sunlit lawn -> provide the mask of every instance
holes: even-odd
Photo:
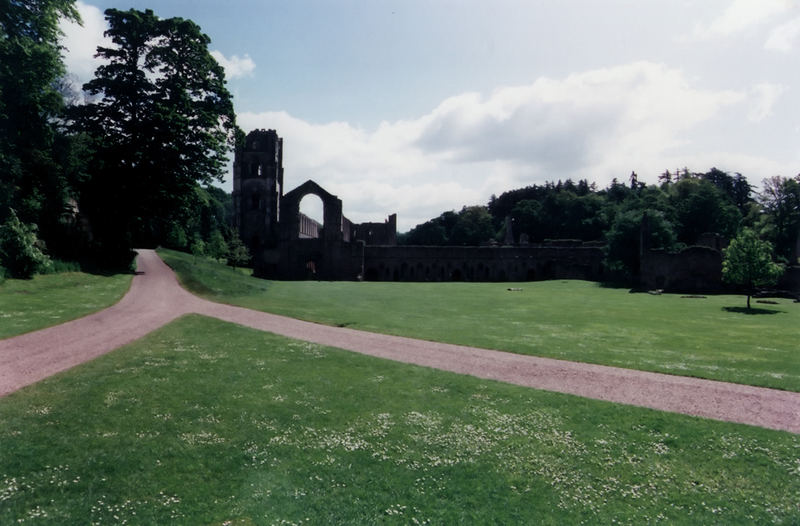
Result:
[[[72,320],[114,304],[127,292],[132,278],[132,274],[118,274],[109,276],[89,274],[77,272],[69,272],[49,275],[38,275],[30,280],[7,280],[0,284],[0,338],[5,338]]]
[[[800,435],[711,421],[544,392],[387,361],[287,339],[191,315],[134,344],[0,399],[0,524],[458,524],[648,524],[714,524],[796,523],[800,518]]]
[[[279,282],[250,278],[209,260],[193,261],[190,255],[161,250],[162,257],[175,269],[186,287],[210,299],[328,324],[527,354],[728,381],[800,391],[800,305],[785,299],[774,299],[778,304],[755,304],[752,313],[745,313],[745,297],[724,295],[685,299],[679,295],[630,294],[626,289],[603,288],[598,284],[580,281],[556,281],[521,283],[425,283]]]

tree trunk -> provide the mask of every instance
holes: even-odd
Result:
[[[749,293],[747,296],[747,309],[749,310],[751,308],[750,303],[750,299],[751,297]]]

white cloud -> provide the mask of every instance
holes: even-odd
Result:
[[[544,171],[572,172],[613,150],[619,155],[651,155],[678,144],[681,132],[707,119],[723,107],[741,101],[743,95],[729,91],[710,92],[692,88],[681,72],[659,64],[640,62],[632,64],[571,75],[562,80],[542,78],[529,86],[499,89],[484,101],[476,96],[451,98],[434,110],[420,138],[420,144],[427,150],[448,152],[454,160],[466,161],[499,159],[521,162]]]
[[[750,111],[748,114],[748,119],[753,122],[758,122],[762,121],[773,114],[773,107],[783,94],[789,87],[780,84],[760,83],[753,87],[753,103]]]
[[[794,47],[794,45],[800,35],[800,17],[797,17],[773,29],[767,39],[764,45],[765,49],[784,52],[790,52]]]
[[[213,50],[210,53],[214,58],[224,69],[226,74],[226,78],[231,79],[253,75],[256,65],[249,55],[245,54],[243,58],[235,54],[229,58],[225,57],[219,50]]]
[[[718,17],[709,23],[696,25],[689,39],[704,39],[716,37],[728,37],[745,31],[768,21],[776,16],[796,7],[796,0],[733,0],[726,10]]]
[[[103,13],[97,7],[78,1],[76,6],[83,22],[82,26],[72,21],[62,20],[60,26],[64,35],[61,41],[65,48],[64,57],[65,65],[69,74],[76,79],[78,86],[90,80],[93,76],[95,69],[103,62],[95,56],[98,46],[111,47],[111,40],[104,36],[107,26]]]
[[[751,101],[745,93],[697,88],[681,71],[648,61],[574,74],[561,79],[541,78],[531,85],[501,88],[486,96],[473,92],[448,98],[429,113],[413,120],[383,123],[372,132],[341,122],[312,124],[283,112],[243,113],[238,116],[242,129],[273,128],[284,138],[286,191],[311,178],[344,200],[345,214],[353,221],[377,221],[396,211],[401,232],[442,212],[473,204],[485,204],[491,194],[549,180],[586,178],[604,187],[614,177],[624,178],[633,170],[652,182],[665,169],[689,165],[702,169],[719,164],[724,155],[712,161],[682,153],[693,138],[692,132],[727,109],[747,109]],[[754,116],[766,116],[781,92],[778,86],[763,84],[753,89]]]

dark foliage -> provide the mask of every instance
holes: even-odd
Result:
[[[205,197],[198,192],[198,185],[221,180],[228,152],[233,143],[235,125],[231,96],[225,87],[224,72],[208,51],[209,38],[193,22],[179,18],[160,19],[151,11],[108,9],[106,13],[113,47],[98,48],[98,54],[107,60],[83,88],[95,99],[86,105],[73,108],[73,129],[89,135],[94,151],[90,171],[91,176],[81,187],[81,209],[90,217],[97,249],[106,253],[123,252],[133,245],[153,245],[175,237],[176,229],[184,229]]]
[[[77,21],[78,15],[73,0],[0,0],[0,224],[10,218],[12,207],[23,223],[38,225],[39,232],[49,244],[61,237],[60,222],[67,209],[75,176],[78,171],[75,167],[72,142],[56,127],[65,108],[59,82],[65,71],[60,54],[59,33],[59,19],[65,18]]]

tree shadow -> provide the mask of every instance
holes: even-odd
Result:
[[[619,281],[602,281],[598,283],[600,288],[615,289],[631,289],[631,284]],[[639,290],[631,290],[631,292],[639,292]],[[646,292],[645,290],[641,290],[641,292]]]
[[[745,307],[723,307],[722,309],[725,311],[735,313],[751,315],[769,315],[783,313],[785,311],[759,308],[751,308],[749,309]]]

